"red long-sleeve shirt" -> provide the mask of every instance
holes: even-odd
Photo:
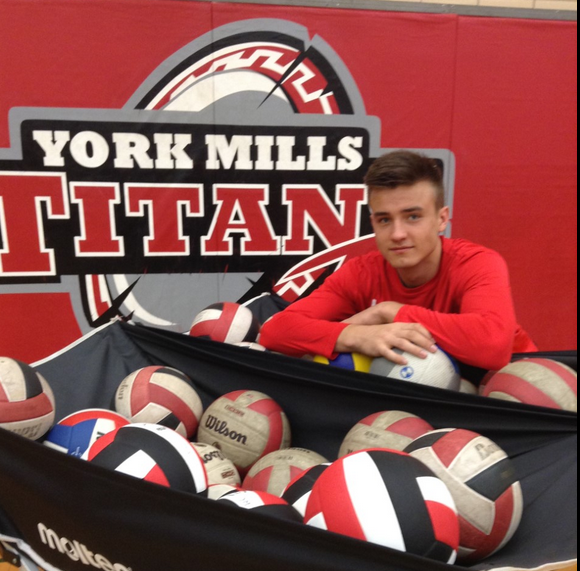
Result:
[[[295,356],[314,355],[333,356],[339,335],[349,325],[341,322],[378,303],[391,300],[403,304],[396,317],[395,322],[420,323],[429,330],[440,347],[465,364],[496,370],[507,364],[513,352],[530,352],[538,350],[527,334],[516,322],[507,266],[499,253],[464,240],[442,238],[442,257],[439,272],[431,281],[419,287],[409,288],[403,285],[396,271],[378,251],[352,260],[328,278],[322,286],[307,298],[295,303],[266,323],[261,332],[260,343],[271,350]]]

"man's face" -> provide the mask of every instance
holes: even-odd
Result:
[[[379,249],[385,258],[398,272],[404,283],[412,287],[425,283],[434,277],[438,270],[441,257],[441,243],[438,235],[446,228],[449,218],[449,208],[436,209],[436,192],[434,186],[429,181],[422,181],[410,186],[403,186],[392,189],[375,189],[370,193],[371,220]]]

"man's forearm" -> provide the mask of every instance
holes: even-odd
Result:
[[[395,322],[394,321],[398,312],[403,306],[402,304],[388,301],[378,304],[344,321],[346,323],[353,325],[365,325],[369,326],[374,325],[381,325]]]

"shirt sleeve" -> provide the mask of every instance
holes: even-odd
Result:
[[[449,287],[454,288],[459,307],[458,313],[443,313],[412,305],[405,305],[398,312],[395,321],[420,323],[430,331],[440,347],[463,363],[491,370],[498,370],[510,362],[514,344],[515,331],[517,326],[510,285],[507,265],[500,255],[492,251],[482,252],[464,263],[457,273],[451,275]]]
[[[357,285],[359,281],[356,261],[352,261],[330,276],[325,283],[308,297],[293,304],[284,311],[274,316],[263,326],[260,336],[260,344],[271,350],[292,356],[319,355],[331,358],[335,353],[336,344],[339,337],[348,324],[341,322],[357,313]]]

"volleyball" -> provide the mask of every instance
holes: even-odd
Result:
[[[373,360],[374,359],[358,353],[340,353],[336,358],[331,359],[321,356],[315,356],[313,361],[319,363],[329,365],[333,367],[340,368],[348,370],[369,373]]]
[[[211,500],[215,501],[228,494],[235,493],[243,490],[240,486],[227,484],[210,484],[207,489],[202,495],[206,497]]]
[[[542,358],[530,358],[516,361],[509,364],[494,374],[488,379],[482,392],[483,396],[527,404],[569,411],[577,413],[577,373],[570,367],[555,360]]]
[[[289,448],[289,449],[274,451],[258,461],[250,470],[243,483],[243,488],[247,490],[262,491],[281,497],[289,483],[306,470],[320,464],[326,463],[327,459],[313,451],[299,448]]]
[[[124,426],[98,439],[88,450],[87,457],[89,462],[142,480],[189,493],[202,493],[207,489],[208,481],[204,463],[195,449],[185,438],[173,430],[156,424],[137,423]]]
[[[226,302],[211,305],[197,315],[190,329],[189,335],[229,344],[248,343],[256,343],[260,330],[260,323],[249,309],[236,303]]]
[[[332,463],[325,463],[313,467],[303,472],[290,482],[282,494],[282,498],[295,508],[303,517],[305,516],[306,508],[309,499],[314,485],[318,479]]]
[[[241,348],[246,349],[253,350],[261,352],[267,352],[267,349],[263,346],[258,343],[252,342],[244,342],[240,343],[235,343],[234,345]]]
[[[328,467],[315,483],[306,508],[305,521],[308,525],[405,552],[450,564],[455,563],[459,541],[459,524],[454,501],[446,485],[421,462],[400,451],[371,450],[354,453],[339,460]]]
[[[199,454],[204,463],[208,477],[208,484],[213,485],[228,484],[226,485],[236,486],[241,484],[241,479],[238,471],[231,460],[225,457],[221,451],[214,447],[203,443],[192,443],[193,446]]]
[[[376,413],[365,418],[355,425],[348,433],[341,445],[339,453],[340,458],[357,451],[376,448],[382,448],[402,451],[407,446],[418,437],[434,429],[431,425],[417,416],[410,413],[395,410]]]
[[[55,401],[53,392],[47,380],[27,364],[7,357],[0,357],[0,427],[32,440],[36,440],[44,436],[53,425],[55,418]]]
[[[428,353],[425,359],[395,349],[396,353],[403,354],[408,361],[408,365],[400,365],[383,358],[378,358],[373,361],[370,371],[373,374],[389,378],[389,379],[405,381],[443,389],[459,391],[461,380],[458,367],[454,360],[442,350],[438,349],[435,353]]]
[[[284,500],[271,494],[261,492],[242,490],[242,491],[231,493],[227,493],[217,500],[219,502],[227,502],[236,506],[242,509],[284,520],[302,523],[302,518],[298,512]]]
[[[106,434],[128,424],[128,420],[120,414],[104,409],[86,409],[69,415],[58,422],[47,434],[44,442],[46,446],[72,456],[81,458],[94,442]]]
[[[162,425],[172,429],[187,438],[192,438],[196,432],[203,412],[203,406],[199,396],[193,387],[190,379],[183,373],[173,368],[158,366],[150,366],[138,370],[126,377],[118,387],[114,400],[116,411],[135,423],[152,423]]]
[[[479,390],[477,386],[472,382],[464,378],[461,378],[460,383],[459,392],[466,394],[477,395],[479,394]]]
[[[260,392],[243,390],[226,394],[212,403],[203,415],[198,434],[198,442],[209,444],[222,451],[225,457],[230,458],[243,476],[261,458],[274,451],[290,447],[291,437],[290,425],[286,415],[280,406],[270,397]]]
[[[455,501],[459,515],[461,533],[459,553],[460,562],[470,562],[481,560],[502,548],[512,538],[520,523],[523,511],[523,500],[521,488],[511,461],[505,452],[493,441],[475,432],[461,429],[445,429],[434,431],[418,438],[405,451],[424,463],[442,480],[446,483]]]

